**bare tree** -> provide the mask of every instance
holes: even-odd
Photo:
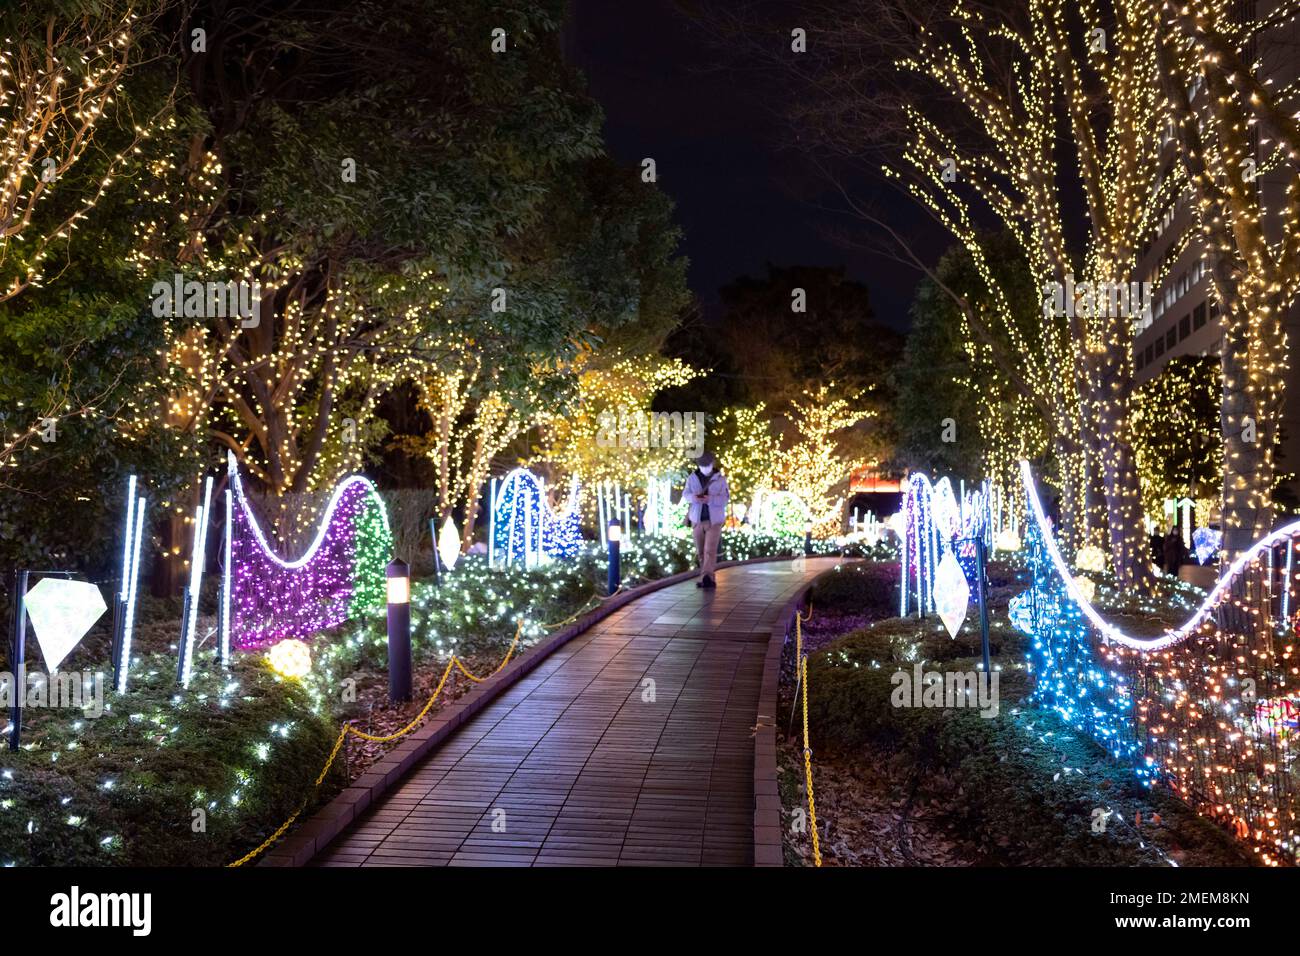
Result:
[[[1041,329],[1026,329],[1016,323],[1005,292],[992,270],[983,238],[991,220],[1011,232],[1022,246],[1037,287],[1045,290],[1073,276],[1093,288],[1128,285],[1141,235],[1175,194],[1176,185],[1160,177],[1162,100],[1155,60],[1156,0],[1120,0],[1077,8],[1064,0],[910,4],[887,0],[846,0],[818,5],[809,25],[807,54],[778,57],[805,88],[795,122],[842,193],[847,211],[904,250],[902,256],[934,277],[931,258],[878,207],[858,197],[851,175],[880,174],[968,251],[994,305],[981,311],[946,287],[968,324],[968,349],[1050,421],[1064,486],[1063,515],[1082,515],[1081,540],[1105,526],[1117,575],[1123,582],[1144,587],[1150,579],[1141,518],[1138,476],[1128,435],[1133,318],[1113,308],[1099,314],[1067,308],[1064,315],[1046,315]],[[720,30],[732,42],[745,35],[736,17],[722,17]],[[1100,488],[1104,515],[1088,506],[1094,488]],[[1078,157],[1077,173],[1061,161],[1064,154]],[[1082,248],[1069,239],[1086,230]]]

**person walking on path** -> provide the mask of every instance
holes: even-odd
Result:
[[[717,470],[714,456],[706,451],[696,461],[696,468],[688,478],[683,492],[689,502],[688,521],[692,527],[700,571],[697,587],[708,588],[717,587],[714,576],[721,531],[726,519],[729,500],[729,489],[726,477]]]

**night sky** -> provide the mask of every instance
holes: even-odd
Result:
[[[907,308],[920,275],[891,259],[839,244],[833,232],[857,225],[835,210],[836,201],[815,169],[797,151],[783,147],[791,133],[780,112],[789,90],[771,70],[740,71],[719,68],[720,55],[702,29],[667,0],[574,0],[566,44],[572,61],[586,74],[592,94],[606,111],[606,139],[616,159],[637,167],[645,156],[655,158],[660,185],[675,201],[690,263],[690,284],[709,316],[716,314],[718,289],[741,274],[762,275],[766,264],[845,266],[850,277],[868,285],[878,319],[900,330],[907,329]],[[772,38],[774,43],[789,43],[789,36]]]

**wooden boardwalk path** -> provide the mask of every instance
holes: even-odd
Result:
[[[751,865],[754,857],[754,730],[767,643],[782,608],[817,574],[834,565],[833,559],[809,559],[800,571],[787,561],[720,569],[717,591],[703,591],[690,580],[649,594],[625,606],[565,644],[463,726],[312,861],[325,866],[390,865]]]

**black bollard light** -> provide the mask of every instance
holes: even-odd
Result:
[[[621,565],[620,558],[621,536],[621,523],[616,520],[610,522],[607,529],[608,555],[608,570],[607,593],[613,595],[621,586]]]
[[[398,557],[387,565],[387,616],[389,671],[389,694],[391,702],[410,701],[412,693],[410,614],[410,588],[409,565]]]
[[[805,524],[804,556],[811,556],[813,552],[812,545],[812,522],[810,521]]]

